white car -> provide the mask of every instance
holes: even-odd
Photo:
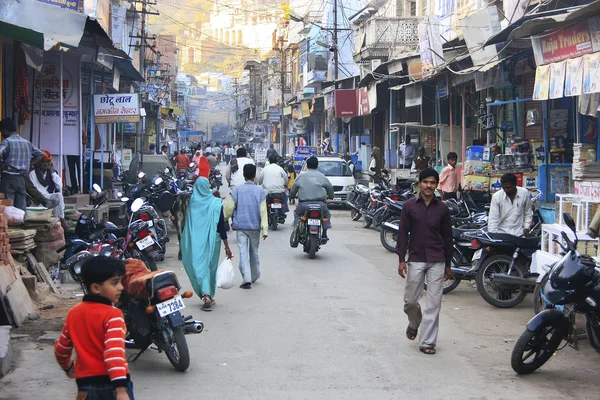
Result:
[[[340,205],[345,205],[348,196],[355,186],[356,182],[348,164],[345,160],[336,156],[319,156],[317,157],[319,164],[317,170],[325,175],[330,181],[333,186],[334,192],[334,199],[328,201],[329,204]],[[307,171],[306,162],[304,162],[301,172]]]

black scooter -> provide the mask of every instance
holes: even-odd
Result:
[[[268,215],[268,223],[270,228],[275,231],[277,230],[278,224],[284,224],[286,219],[286,215],[283,211],[285,206],[284,201],[284,193],[272,193],[267,195],[266,200]]]
[[[563,339],[570,341],[576,334],[574,327],[574,318],[577,313],[583,313],[586,317],[586,330],[588,339],[593,348],[600,354],[600,274],[595,267],[595,262],[591,257],[580,254],[577,250],[578,241],[574,219],[567,213],[563,213],[563,219],[576,238],[572,241],[565,231],[561,232],[564,244],[556,241],[566,253],[562,259],[552,268],[549,279],[541,289],[541,294],[547,305],[546,309],[531,319],[526,325],[526,329],[516,343],[511,356],[511,363],[513,370],[519,374],[528,374],[538,369],[548,361],[559,347]]]

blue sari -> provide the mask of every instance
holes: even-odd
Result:
[[[213,196],[208,179],[201,177],[196,180],[187,213],[184,230],[181,240],[181,247],[183,264],[194,290],[199,297],[208,294],[214,299],[216,285],[216,273],[220,256],[221,238],[217,231],[217,227],[222,209],[222,200]]]

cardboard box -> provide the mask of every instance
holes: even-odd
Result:
[[[489,184],[490,180],[488,176],[474,175],[464,175],[462,180],[462,184],[463,190],[482,191],[489,191]]]
[[[474,160],[467,160],[464,164],[463,174],[468,175],[483,175],[491,171],[491,163],[486,161]]]
[[[501,180],[501,176],[503,175],[498,174],[490,176],[490,193],[494,193],[502,189]]]
[[[538,187],[538,176],[537,172],[526,172],[528,173],[523,173],[523,187],[527,188],[528,189],[537,189]]]
[[[485,148],[484,146],[471,146],[467,148],[466,153],[466,160],[483,160]]]

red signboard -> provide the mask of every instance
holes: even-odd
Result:
[[[366,115],[370,114],[371,110],[369,102],[368,89],[367,87],[363,87],[356,90],[357,99],[358,107],[358,115]]]
[[[561,30],[551,35],[531,39],[537,65],[543,65],[581,56],[596,51],[592,38],[592,35],[596,33],[590,31],[590,25],[587,20]]]
[[[357,97],[354,89],[343,89],[341,90],[336,90],[334,93],[334,100],[335,114],[336,118],[349,117],[357,117]]]

